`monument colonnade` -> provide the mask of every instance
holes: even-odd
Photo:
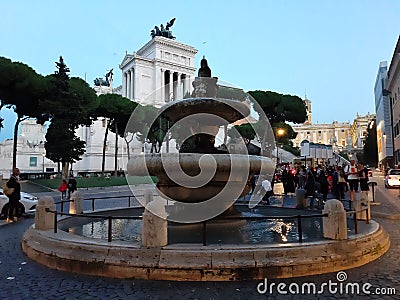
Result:
[[[157,67],[155,69],[155,79],[156,81],[153,87],[155,87],[157,98],[162,100],[168,102],[172,100],[176,100],[183,99],[184,95],[190,91],[191,75],[181,72],[165,68]],[[140,74],[135,73],[135,68],[133,67],[124,72],[123,77],[124,83],[122,93],[123,96],[132,100],[137,98],[141,98],[141,95],[137,95],[138,87],[138,75]],[[164,87],[159,90],[157,89],[160,87]]]

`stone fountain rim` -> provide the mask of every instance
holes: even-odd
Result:
[[[93,241],[64,232],[55,233],[51,230],[43,231],[35,230],[33,226],[27,230],[22,239],[22,248],[25,254],[32,259],[51,268],[77,273],[118,278],[132,278],[152,280],[231,281],[270,278],[287,278],[335,272],[360,266],[378,258],[384,254],[390,247],[389,236],[380,224],[371,220],[371,228],[368,233],[350,236],[348,240],[296,243],[264,247],[244,247],[240,245],[226,245],[222,247],[214,244],[203,246],[196,244],[175,244],[156,248],[140,247],[127,242],[119,242]]]

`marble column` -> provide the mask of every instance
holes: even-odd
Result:
[[[163,69],[161,69],[161,98],[162,102],[165,102],[165,70]]]
[[[135,70],[133,67],[131,70],[131,97],[130,99],[134,100],[136,95],[135,94],[136,84],[135,80],[136,82]]]
[[[126,92],[127,86],[127,82],[126,78],[127,76],[125,71],[123,74],[123,83],[122,96],[125,97],[126,97],[127,91]]]
[[[167,98],[167,102],[169,102],[173,97],[173,73],[170,69],[169,74],[169,86]]]
[[[182,81],[183,85],[183,89],[182,94],[183,92],[182,98],[186,95],[187,87],[187,78],[185,74],[183,74],[183,83]]]
[[[127,73],[127,93],[126,98],[131,99],[130,96],[131,90],[130,92],[131,88],[131,79],[130,70],[128,70]]]
[[[183,98],[182,94],[181,77],[182,74],[181,73],[177,73],[177,77],[176,90],[176,96],[175,100],[179,100]]]

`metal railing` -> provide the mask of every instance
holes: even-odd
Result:
[[[121,196],[114,196],[98,197],[94,197],[84,198],[83,201],[91,201],[91,211],[95,211],[95,201],[97,200],[116,199],[127,198],[128,202],[128,207],[131,207],[132,202],[131,200],[132,198],[135,199],[138,197],[144,197],[144,195],[123,195]],[[61,205],[61,213],[65,212],[64,211],[64,203],[69,203],[75,201],[72,199],[68,199],[70,200],[63,200],[53,203],[56,204],[56,205],[59,204]]]
[[[59,216],[83,217],[87,218],[104,219],[108,220],[108,242],[112,242],[112,219],[131,219],[135,220],[142,219],[142,216],[112,216],[108,214],[87,214],[89,213],[73,214],[64,212],[64,203],[74,202],[73,198],[68,200],[62,200],[54,204],[61,204],[61,211],[59,212],[47,208],[46,211],[54,214],[54,233],[57,233],[57,224]],[[224,220],[271,220],[282,219],[297,220],[298,243],[303,243],[303,236],[302,219],[308,218],[327,217],[328,214],[318,213],[320,214],[315,214],[283,216],[251,216],[229,217],[225,217]],[[368,205],[362,203],[361,205],[366,206],[366,207],[357,211],[352,208],[353,201],[348,199],[341,199],[340,202],[348,202],[348,209],[344,208],[347,216],[353,214],[354,230],[355,234],[358,234],[357,214],[363,211],[366,211],[366,224],[369,224],[369,212]],[[95,201],[100,200],[113,199],[128,198],[128,207],[130,208],[132,203],[131,198],[144,197],[144,195],[124,195],[122,196],[92,197],[82,199],[85,201],[91,201],[91,211],[95,212]],[[201,222],[197,222],[202,224],[202,234],[203,246],[207,245],[207,223],[211,223],[213,219]],[[316,196],[308,196],[312,202],[316,198],[320,207],[322,203],[320,199]],[[273,196],[282,196],[282,207],[284,204],[284,194],[276,194]]]

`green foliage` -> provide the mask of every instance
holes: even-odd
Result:
[[[76,178],[78,190],[81,188],[96,187],[123,186],[128,184],[126,176],[111,176],[109,179],[104,177],[87,177],[89,178],[78,177]],[[129,176],[128,179],[130,185],[147,184],[157,183],[157,178],[148,176]],[[60,184],[61,180],[62,179],[57,178],[53,179],[38,179],[32,180],[34,183],[54,189],[57,189]]]
[[[376,119],[373,119],[368,126],[366,139],[365,140],[363,158],[364,156],[364,164],[366,164],[372,166],[377,166],[378,164],[378,153],[377,142],[376,123]]]
[[[14,109],[21,119],[23,116],[34,117],[42,114],[38,108],[39,102],[43,96],[42,92],[45,86],[45,81],[43,77],[35,72],[32,68],[22,63],[12,61],[3,57],[0,57],[0,93],[1,107],[6,106]]]
[[[0,110],[4,107],[11,108],[16,112],[17,118],[14,127],[13,161],[13,168],[17,167],[16,166],[17,140],[17,133],[20,122],[28,117],[37,118],[41,120],[44,119],[43,113],[40,109],[40,103],[43,97],[43,92],[45,85],[45,79],[31,68],[23,63],[15,62],[3,57],[0,57]],[[2,122],[0,122],[0,127],[2,127]]]
[[[63,165],[67,162],[75,162],[80,160],[85,151],[85,142],[76,137],[74,128],[68,124],[68,120],[53,119],[48,129],[45,138],[46,136],[45,150],[46,148],[46,157],[55,162],[59,162],[63,163]]]
[[[138,118],[134,122],[130,122],[127,128],[128,132],[137,133],[137,137],[139,141],[143,142],[147,142],[152,145],[151,150],[152,154],[154,152],[158,153],[161,149],[162,143],[168,130],[169,123],[163,116],[159,115],[159,109],[153,106],[141,106],[139,109],[139,113],[134,115]]]
[[[285,122],[302,123],[306,121],[306,107],[302,99],[297,96],[279,94],[279,93],[268,91],[263,91],[257,90],[255,91],[249,91],[249,93],[257,102],[261,108],[268,118],[271,125],[273,128],[278,123]]]
[[[56,62],[57,71],[53,74],[46,77],[47,79],[46,99],[41,104],[41,110],[52,120],[46,135],[46,142],[45,146],[46,152],[46,157],[55,162],[61,162],[64,167],[66,163],[73,162],[80,160],[85,151],[85,142],[81,141],[75,134],[75,129],[82,125],[90,125],[95,115],[95,109],[98,105],[96,93],[86,82],[79,78],[69,78],[69,69],[61,56],[58,63]]]
[[[119,136],[124,137],[125,129],[127,125],[131,115],[137,106],[139,104],[117,94],[103,94],[98,97],[99,104],[96,110],[96,115],[101,116],[107,118],[111,120],[111,131],[115,132],[115,126],[117,126]]]
[[[246,144],[247,144],[256,137],[256,133],[251,123],[245,123],[243,124],[234,126],[234,128],[229,129],[227,133],[229,137],[234,138],[242,138],[244,139]]]

